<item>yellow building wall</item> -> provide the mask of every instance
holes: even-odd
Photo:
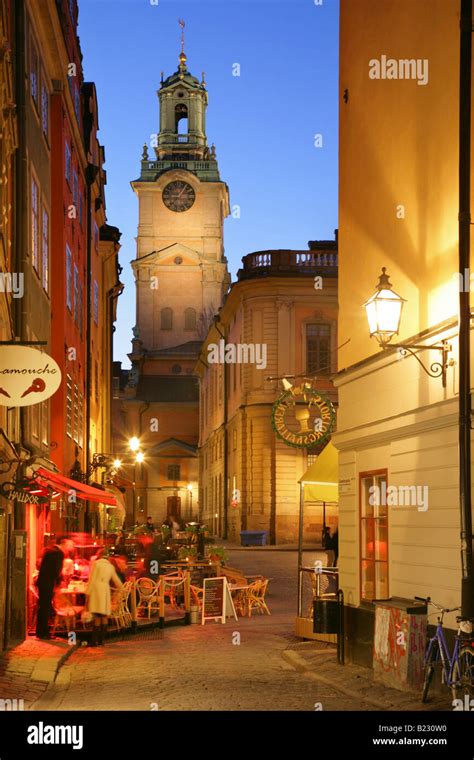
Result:
[[[456,313],[457,294],[452,275],[457,271],[458,155],[459,3],[439,0],[386,0],[376,3],[371,0],[341,0],[340,45],[340,105],[339,202],[340,290],[339,345],[348,342],[339,352],[339,369],[344,368],[379,350],[374,338],[370,340],[363,304],[374,292],[382,266],[387,267],[394,289],[407,300],[403,310],[400,336],[402,340]],[[411,80],[370,79],[368,62],[383,55],[395,59],[428,59],[428,83],[422,86]]]

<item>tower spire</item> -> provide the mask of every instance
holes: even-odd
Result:
[[[181,29],[181,51],[179,57],[180,64],[179,65],[179,70],[182,72],[186,70],[186,64],[187,58],[184,49],[185,40],[184,35],[185,22],[184,19],[178,19],[178,23]]]

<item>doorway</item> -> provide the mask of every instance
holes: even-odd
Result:
[[[181,518],[181,497],[177,496],[168,496],[167,499],[167,517],[173,516],[179,521]]]

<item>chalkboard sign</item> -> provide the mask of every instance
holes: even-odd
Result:
[[[233,615],[237,620],[237,617],[228,585],[226,577],[204,578],[203,585],[202,625],[208,620],[220,620],[224,624],[226,621],[226,617]]]

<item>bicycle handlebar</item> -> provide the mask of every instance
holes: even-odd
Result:
[[[415,596],[414,598],[419,601],[425,602],[426,604],[430,604],[435,607],[439,610],[445,613],[448,613],[462,609],[459,606],[455,608],[447,609],[449,608],[443,608],[442,606],[431,600],[430,596],[425,598]]]

